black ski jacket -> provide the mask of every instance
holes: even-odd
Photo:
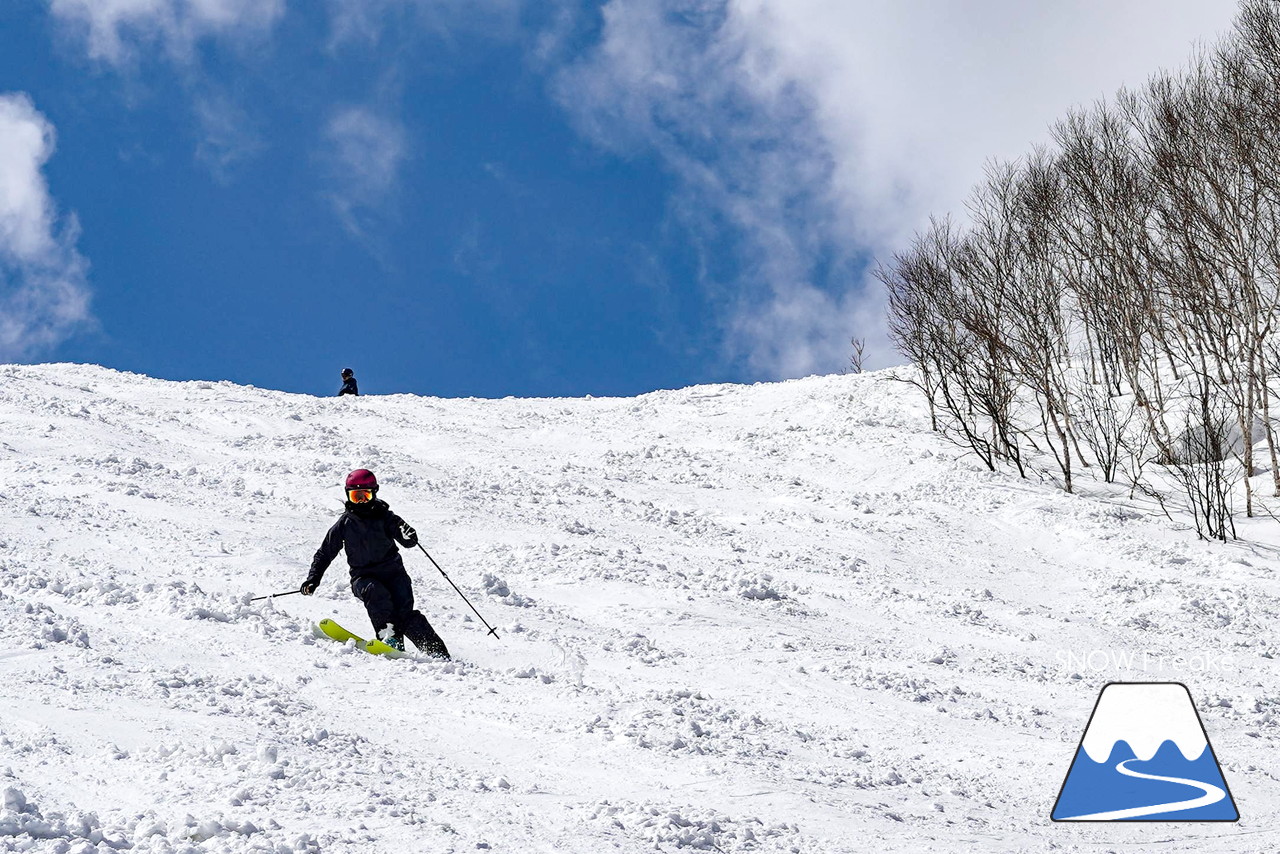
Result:
[[[340,551],[345,549],[352,579],[362,576],[378,576],[404,567],[396,543],[411,548],[417,546],[417,539],[405,539],[401,531],[404,522],[383,500],[376,499],[367,505],[358,505],[346,502],[346,510],[328,531],[312,562],[307,582],[319,584],[325,572]]]
[[[345,379],[342,387],[338,395],[341,396],[348,394],[359,396],[357,382],[355,377],[352,376]]]

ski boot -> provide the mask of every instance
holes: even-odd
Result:
[[[392,626],[388,626],[379,631],[377,638],[399,652],[404,652],[405,650],[403,639]]]

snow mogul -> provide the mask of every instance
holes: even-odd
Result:
[[[363,602],[378,638],[401,652],[406,637],[424,653],[449,658],[448,650],[425,616],[414,608],[413,587],[396,544],[412,549],[418,545],[417,532],[377,496],[379,486],[374,473],[359,468],[348,475],[345,486],[346,494],[345,511],[329,530],[313,559],[308,577],[298,590],[304,595],[312,595],[318,587],[326,570],[341,550],[345,550],[350,571],[352,593]]]

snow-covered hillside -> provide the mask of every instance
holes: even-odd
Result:
[[[402,396],[318,399],[220,383],[171,383],[85,366],[0,367],[0,851],[84,852],[621,852],[693,850],[777,852],[1135,850],[1274,851],[1280,701],[1274,640],[1280,614],[1272,520],[1242,527],[1251,544],[1200,544],[1186,527],[1135,512],[1113,498],[1068,496],[1049,486],[984,471],[928,430],[918,393],[884,373],[658,392],[633,399],[447,400]],[[1243,819],[1237,825],[1058,825],[1047,818],[1102,684],[1114,680],[1185,681],[1198,707]],[[420,604],[459,660],[386,660],[312,636],[312,624],[325,616],[367,631],[340,557],[317,594],[250,603],[250,596],[296,589],[340,503],[342,478],[353,467],[373,468],[392,507],[418,528],[428,549],[503,636],[494,641],[420,553],[405,553]]]

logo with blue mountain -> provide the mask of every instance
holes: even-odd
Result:
[[[1109,683],[1102,690],[1050,817],[1056,821],[1237,821],[1239,815],[1188,689],[1181,683]]]

